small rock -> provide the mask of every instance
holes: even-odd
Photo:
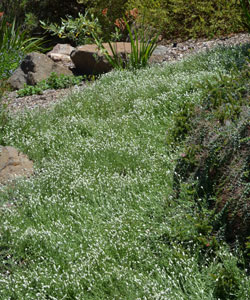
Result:
[[[53,60],[54,62],[62,64],[62,65],[71,69],[75,68],[74,67],[74,63],[73,65],[72,61],[70,57],[70,53],[76,49],[69,44],[57,44],[53,49],[46,54],[49,58]]]
[[[28,176],[32,175],[34,171],[33,168],[33,162],[24,154],[20,152],[15,148],[10,146],[5,146],[7,147],[0,146],[0,184],[4,184],[8,183],[9,180],[12,180],[19,176]]]

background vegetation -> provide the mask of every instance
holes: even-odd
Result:
[[[216,36],[225,35],[234,32],[240,32],[246,29],[245,22],[242,18],[243,13],[240,4],[240,0],[210,0],[205,2],[201,0],[192,0],[188,1],[184,0],[110,0],[96,0],[90,1],[86,0],[70,1],[56,1],[16,0],[11,1],[2,0],[0,6],[0,10],[4,11],[11,22],[15,15],[21,24],[24,24],[24,27],[34,33],[41,33],[42,31],[39,22],[41,20],[49,23],[54,22],[60,23],[60,17],[65,18],[66,15],[77,16],[80,11],[83,15],[86,9],[95,14],[99,19],[106,33],[114,29],[113,25],[116,19],[123,16],[126,10],[136,7],[145,14],[146,22],[153,27],[158,29],[163,36],[168,39],[175,39],[179,38],[184,39],[202,37],[206,37],[210,38]],[[108,12],[109,22],[103,16],[101,11],[108,7]]]

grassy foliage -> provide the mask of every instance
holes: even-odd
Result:
[[[112,53],[110,55],[108,51],[104,46],[100,40],[99,40],[97,35],[93,34],[96,43],[98,47],[112,67],[116,69],[131,69],[133,70],[145,67],[149,64],[149,60],[157,46],[158,37],[157,33],[155,36],[151,37],[148,35],[147,30],[144,23],[142,24],[142,28],[140,32],[135,31],[132,34],[132,30],[126,19],[121,19],[121,20],[128,31],[131,49],[131,53],[124,53],[122,58],[120,53],[117,52],[116,42],[107,42],[110,48]]]
[[[0,76],[1,80],[9,77],[13,72],[17,68],[25,54],[29,52],[43,50],[42,46],[43,42],[43,38],[31,38],[27,37],[26,32],[21,30],[21,27],[16,26],[16,22],[14,18],[12,24],[8,23],[5,16],[0,18]]]
[[[250,33],[250,1],[248,0],[241,0],[240,3],[241,1],[242,8],[245,15],[246,24],[249,31]]]
[[[223,240],[215,240],[211,237],[210,212],[205,201],[201,199],[198,206],[187,189],[182,189],[178,198],[173,199],[173,175],[176,158],[182,149],[176,143],[175,154],[166,142],[166,131],[171,127],[175,113],[185,104],[200,105],[204,90],[200,86],[220,73],[229,74],[234,65],[242,66],[245,62],[246,48],[222,49],[177,63],[167,64],[163,67],[157,66],[132,72],[126,71],[114,71],[103,76],[97,81],[46,112],[36,111],[16,116],[8,120],[3,138],[6,143],[17,147],[35,161],[36,175],[29,179],[21,179],[12,185],[1,187],[0,234],[0,299],[140,299],[211,299],[224,298],[247,300],[249,295],[248,266],[245,266],[240,252],[230,250]]]

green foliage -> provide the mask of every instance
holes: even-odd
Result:
[[[203,104],[206,109],[213,112],[216,119],[220,121],[221,124],[225,124],[226,121],[236,121],[240,114],[244,105],[247,105],[249,101],[247,95],[250,85],[249,81],[250,75],[250,68],[246,67],[243,71],[235,75],[231,76],[220,74],[218,80],[219,84],[214,87],[214,83],[207,81],[206,84],[207,96],[206,96]]]
[[[194,117],[195,109],[194,104],[190,103],[187,103],[183,104],[183,102],[180,106],[179,111],[174,115],[173,120],[173,124],[169,130],[168,129],[167,142],[169,144],[173,143],[174,145],[177,141],[179,142],[184,139],[189,132],[192,128],[191,123],[193,115]]]
[[[136,69],[141,68],[147,66],[150,58],[157,45],[158,37],[157,33],[154,37],[149,37],[148,30],[145,25],[143,21],[142,26],[138,32],[135,28],[132,34],[132,30],[127,20],[124,18],[117,21],[118,25],[120,24],[127,28],[129,36],[131,48],[131,54],[126,54],[125,52],[125,57],[121,57],[119,53],[117,53],[116,44],[109,41],[108,43],[112,53],[112,55],[109,54],[105,47],[104,47],[96,34],[93,34],[93,36],[97,45],[113,68],[120,69]]]
[[[143,9],[147,12],[146,17],[146,22],[156,28],[168,39],[175,39],[179,38],[183,39],[203,37],[210,37],[225,35],[234,32],[242,31],[246,29],[242,16],[242,12],[239,1],[235,0],[228,1],[226,0],[210,0],[205,2],[202,0],[192,0],[188,1],[184,0],[129,0],[127,4],[127,8],[137,7],[139,9]]]
[[[41,20],[40,22],[45,30],[49,31],[52,35],[56,35],[60,38],[64,39],[66,38],[70,41],[77,45],[81,45],[93,42],[92,33],[99,35],[102,33],[98,18],[94,17],[94,14],[89,14],[87,10],[83,16],[80,12],[77,18],[73,18],[72,16],[67,16],[67,19],[61,18],[61,25],[55,24],[47,24]]]
[[[204,99],[201,104],[201,106],[196,108],[196,112],[188,123],[190,127],[185,142],[185,148],[176,166],[174,180],[175,182],[176,196],[179,197],[181,186],[177,183],[186,182],[192,186],[196,199],[205,198],[210,208],[215,208],[217,213],[212,224],[214,232],[223,236],[227,241],[232,242],[238,239],[242,247],[245,247],[246,238],[249,234],[249,223],[248,219],[249,211],[247,205],[249,194],[249,186],[248,188],[249,174],[247,171],[249,163],[249,158],[244,149],[249,149],[249,95],[250,79],[249,66],[247,66],[239,71],[233,70],[230,75],[218,74],[217,80],[205,80],[202,85],[198,85],[204,90]],[[180,129],[185,128],[181,122]]]
[[[84,6],[80,4],[75,0],[71,1],[65,0],[57,0],[53,1],[47,0],[40,1],[34,0],[10,0],[12,1],[5,0],[1,0],[0,6],[0,10],[4,11],[7,17],[9,22],[15,18],[18,20],[18,24],[22,26],[22,30],[23,29],[27,30],[30,34],[41,34],[45,33],[41,31],[39,20],[45,21],[47,23],[54,22],[58,22],[61,17],[65,17],[65,15],[71,15],[76,17],[79,11],[84,10]]]
[[[246,247],[247,255],[249,258],[250,260],[250,236],[247,237]]]
[[[8,108],[8,104],[7,103],[3,103],[2,99],[2,95],[0,93],[0,145],[4,145],[4,140],[3,142],[2,138],[5,132],[5,126],[7,123],[9,118],[9,114],[7,108]]]
[[[211,274],[211,276],[215,282],[214,297],[217,299],[225,300],[230,299],[239,299],[237,296],[241,283],[241,278],[240,271],[235,264],[231,262],[227,262],[227,264],[220,264],[218,265],[218,269],[216,274]]]
[[[249,266],[244,264],[240,253],[232,252],[211,230],[214,214],[208,209],[206,199],[197,199],[200,209],[194,201],[195,193],[191,194],[193,187],[181,190],[179,199],[174,199],[172,177],[175,165],[175,158],[181,150],[177,143],[175,153],[171,153],[165,141],[166,133],[182,103],[202,104],[203,88],[191,89],[198,80],[204,88],[206,80],[213,80],[217,73],[229,73],[228,66],[240,58],[243,52],[242,47],[230,48],[226,52],[224,48],[185,61],[161,66],[157,65],[132,72],[126,70],[110,72],[102,76],[99,80],[47,110],[34,110],[15,115],[7,122],[2,141],[9,145],[13,145],[28,155],[35,163],[35,174],[29,178],[16,180],[14,184],[0,187],[0,299],[73,299],[77,300],[142,299],[183,299],[187,300],[214,299],[228,286],[227,296],[242,300],[249,300]],[[236,56],[236,49],[241,55]],[[236,174],[231,183],[235,182]],[[227,274],[231,269],[233,274]]]
[[[56,73],[52,72],[48,79],[42,81],[37,84],[37,85],[33,86],[29,85],[25,85],[23,89],[18,90],[17,95],[18,93],[18,97],[22,97],[30,95],[38,94],[42,94],[44,90],[49,89],[60,89],[67,88],[71,86],[78,85],[82,82],[83,78],[82,76],[64,75],[65,74],[57,75]]]
[[[87,0],[76,1],[56,0],[52,2],[48,0],[41,1],[31,0],[14,0],[10,1],[6,0],[1,0],[0,9],[4,10],[10,19],[16,16],[19,21],[28,30],[41,33],[40,20],[47,24],[56,23],[58,24],[60,19],[69,15],[76,19],[79,12],[84,15],[86,9],[95,15],[99,20],[103,29],[103,36],[106,41],[114,30],[114,23],[116,19],[122,17],[126,10],[136,8],[146,11],[145,23],[155,28],[168,39],[175,39],[179,38],[184,39],[202,37],[211,37],[229,34],[246,30],[246,24],[241,7],[240,0],[217,0],[210,0],[205,2],[202,0],[192,0],[187,2],[186,0],[95,0],[91,1]],[[108,14],[109,20],[102,15],[102,10],[108,8]],[[138,23],[142,20],[138,19]],[[248,0],[241,0],[245,2]]]
[[[240,0],[242,7],[242,8],[244,12],[247,26],[249,31],[250,31],[250,0]]]
[[[92,13],[96,16],[97,16],[102,26],[103,30],[103,36],[104,40],[108,40],[110,39],[110,35],[114,30],[115,26],[114,24],[116,19],[123,17],[125,13],[128,0],[91,0],[93,1],[86,0],[82,0],[81,3]],[[104,15],[102,11],[106,9],[107,9],[107,15]]]
[[[0,78],[3,79],[8,78],[11,74],[18,66],[26,53],[34,51],[40,51],[45,50],[42,46],[43,42],[44,44],[43,38],[27,38],[26,32],[21,30],[21,27],[16,26],[16,19],[13,20],[12,24],[9,24],[4,16],[0,20]]]

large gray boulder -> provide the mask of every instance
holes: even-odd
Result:
[[[20,66],[13,74],[9,79],[8,82],[14,89],[18,89],[23,88],[24,84],[32,85],[36,85],[40,81],[45,79],[49,77],[52,72],[59,74],[72,75],[72,72],[68,68],[54,62],[50,58],[44,54],[35,52],[32,52],[25,57]]]
[[[97,45],[93,44],[86,44],[88,45],[79,46],[71,52],[70,56],[77,70],[82,73],[87,74],[99,74],[108,72],[113,68],[110,64],[106,59],[104,54],[98,49]],[[112,44],[115,51],[122,59],[126,59],[127,55],[131,53],[131,44],[127,42],[117,42]],[[112,51],[108,43],[103,43],[104,48],[108,51],[109,55],[113,56]]]
[[[34,171],[33,168],[33,162],[24,154],[20,152],[15,148],[10,146],[5,146],[7,147],[0,146],[0,184],[4,184],[8,183],[9,180],[12,180],[20,176],[28,176],[32,175]]]

